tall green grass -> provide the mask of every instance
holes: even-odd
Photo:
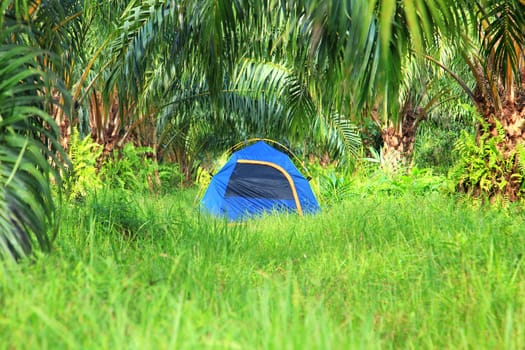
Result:
[[[83,202],[63,206],[61,231],[52,253],[18,265],[4,265],[0,271],[0,348],[13,349],[383,349],[393,348],[434,349],[521,349],[525,347],[524,213],[519,206],[505,209],[476,207],[439,194],[355,197],[323,210],[321,214],[302,218],[292,215],[277,215],[237,224],[208,218],[193,207],[193,192],[184,192],[157,197],[110,191],[88,197]]]

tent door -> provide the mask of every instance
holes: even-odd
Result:
[[[266,161],[238,159],[234,172],[230,178],[226,191],[225,196],[239,196],[264,198],[273,199],[293,199],[297,210],[298,214],[302,216],[302,210],[295,185],[294,181],[285,169],[274,163]]]

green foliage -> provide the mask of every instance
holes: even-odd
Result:
[[[422,122],[418,130],[414,147],[414,156],[413,160],[415,165],[420,168],[431,168],[437,173],[446,175],[457,159],[457,154],[451,151],[462,132],[473,134],[476,132],[478,114],[476,110],[468,100],[464,97],[447,100],[434,108],[428,119]],[[462,91],[451,90],[450,86],[455,83],[445,75],[438,78],[438,82],[433,83],[436,89],[445,89],[455,96],[459,96]]]
[[[174,163],[156,163],[156,169],[153,174],[158,174],[158,181],[154,182],[153,189],[154,191],[164,193],[171,193],[175,191],[180,189],[185,186],[188,185],[185,181],[184,174],[182,173],[179,165]]]
[[[525,345],[525,275],[523,249],[525,245],[523,207],[504,208],[474,207],[467,203],[436,193],[425,196],[415,196],[409,193],[393,196],[383,193],[344,201],[314,216],[276,215],[236,225],[198,215],[191,206],[194,190],[165,196],[155,196],[117,191],[61,208],[63,221],[54,253],[35,262],[12,267],[0,267],[0,304],[4,307],[0,317],[0,343],[6,348],[29,349],[209,349],[483,349],[523,349]],[[133,240],[111,229],[120,219],[116,210],[107,216],[101,212],[121,196],[138,211]],[[102,208],[93,209],[95,200]]]
[[[358,170],[353,172],[331,165],[326,167],[310,164],[309,168],[312,178],[310,184],[322,207],[330,206],[341,203],[347,200],[384,195],[396,197],[408,195],[421,196],[437,193],[449,193],[448,182],[444,176],[434,174],[432,169],[412,167],[411,169],[394,173],[385,171],[376,164],[363,159],[357,166]]]
[[[518,162],[517,163],[517,168],[520,173],[525,175],[525,145],[521,144],[517,144],[516,147],[516,154]],[[525,185],[525,183],[522,182],[522,189]]]
[[[57,140],[58,131],[54,122],[44,110],[45,100],[45,90],[49,82],[49,76],[38,68],[35,58],[42,58],[43,52],[33,47],[8,45],[4,43],[20,34],[0,26],[0,242],[0,259],[9,257],[20,258],[30,253],[35,246],[45,251],[50,250],[55,220],[54,205],[50,183],[51,176],[59,185],[61,180],[60,173],[49,163],[50,159],[58,168],[65,156]],[[10,2],[0,5],[0,16],[4,16],[5,11]]]
[[[339,203],[349,197],[351,193],[352,187],[352,182],[343,176],[338,175],[335,171],[331,171],[327,174],[323,175],[318,179],[319,187],[319,194],[318,199],[321,205],[331,205]]]
[[[362,143],[360,133],[356,125],[345,117],[337,113],[332,113],[323,119],[315,126],[319,129],[314,133],[313,137],[315,141],[312,146],[316,149],[310,151],[315,154],[320,156],[319,152],[329,152],[333,157],[338,159],[342,162],[349,160],[351,161],[356,158]]]
[[[85,197],[89,192],[101,189],[103,184],[97,168],[97,163],[99,160],[103,150],[102,146],[93,141],[89,135],[82,140],[78,131],[75,130],[71,136],[68,153],[72,164],[72,168],[65,184],[67,191],[67,195],[69,199],[80,198]]]
[[[519,82],[521,79],[520,65],[521,67],[523,58],[519,55],[523,55],[525,47],[525,39],[523,32],[525,25],[525,5],[522,0],[520,5],[517,1],[505,0],[503,1],[491,1],[487,3],[481,17],[481,21],[491,24],[484,27],[484,33],[480,36],[484,42],[482,48],[483,55],[492,59],[485,63],[490,65],[488,68],[498,73],[506,87],[510,88],[513,81]]]
[[[415,165],[422,168],[432,168],[436,173],[445,174],[447,173],[449,168],[455,163],[455,154],[451,152],[458,137],[461,132],[460,130],[448,130],[440,128],[429,128],[417,135],[414,156],[413,160]]]
[[[126,109],[126,116],[133,118],[145,114],[153,114],[149,106],[162,106],[156,112],[156,147],[160,159],[167,158],[176,159],[189,180],[196,170],[199,158],[207,151],[215,152],[226,144],[248,137],[268,137],[300,143],[306,137],[335,154],[353,156],[360,144],[360,137],[349,113],[339,113],[311,83],[310,73],[304,74],[303,69],[308,66],[323,71],[325,66],[307,65],[309,26],[303,3],[264,1],[233,2],[221,0],[215,1],[186,2],[178,6],[165,7],[165,3],[132,1],[124,12],[115,34],[109,44],[108,64],[111,78],[106,87],[106,95],[118,92],[120,101],[136,100],[136,105],[128,102],[128,108],[144,112],[135,114]]]
[[[356,193],[361,196],[373,196],[379,193],[395,196],[401,196],[411,194],[418,196],[428,195],[432,193],[447,192],[447,183],[444,176],[434,175],[432,169],[427,168],[421,169],[413,167],[406,173],[401,172],[397,173],[391,173],[379,170],[369,174],[366,178],[361,180],[357,186]]]
[[[94,218],[98,229],[107,234],[117,233],[126,238],[131,238],[140,235],[144,222],[143,218],[140,214],[136,201],[127,192],[120,190],[113,190],[94,193],[84,206],[79,207],[79,210],[87,210],[87,214]],[[90,228],[84,227],[85,231]]]
[[[500,195],[506,195],[517,185],[519,193],[523,193],[523,178],[525,174],[521,165],[516,168],[516,163],[523,164],[520,154],[524,154],[521,146],[515,150],[508,150],[504,148],[505,132],[502,126],[498,122],[493,132],[489,131],[489,124],[480,119],[481,132],[478,138],[465,132],[461,136],[455,144],[454,151],[458,156],[458,162],[450,169],[449,176],[459,189],[471,195],[492,197]]]
[[[198,188],[198,192],[196,197],[196,201],[200,200],[204,195],[210,183],[213,176],[213,174],[208,170],[202,167],[198,167],[196,177],[195,184]]]
[[[329,206],[340,203],[342,201],[349,198],[352,193],[351,189],[352,183],[352,179],[348,176],[348,172],[341,171],[341,168],[331,164],[324,166],[318,163],[309,163],[307,167],[311,178],[309,182],[312,189],[317,199],[322,207]]]
[[[160,164],[152,157],[154,153],[153,149],[146,147],[135,147],[132,143],[128,143],[123,147],[121,151],[114,151],[112,155],[104,164],[101,170],[102,177],[106,185],[112,188],[140,192],[152,192],[157,193],[161,191],[171,191],[175,188],[179,188],[183,183],[183,176],[176,165],[170,165]]]

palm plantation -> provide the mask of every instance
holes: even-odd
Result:
[[[60,131],[59,140],[51,133],[50,145],[60,142],[65,150],[73,128],[103,145],[106,155],[128,142],[152,148],[155,159],[174,161],[182,166],[189,181],[194,173],[198,155],[213,144],[219,149],[235,140],[263,134],[278,138],[284,136],[293,142],[303,140],[336,148],[339,155],[356,155],[359,144],[357,130],[367,119],[379,124],[383,137],[383,159],[406,165],[412,151],[418,125],[445,94],[417,86],[421,81],[430,86],[437,67],[444,70],[469,96],[481,119],[477,138],[485,139],[484,133],[500,138],[496,148],[503,170],[490,178],[464,174],[460,178],[460,188],[477,193],[487,188],[491,195],[501,193],[513,200],[520,196],[523,166],[520,160],[523,119],[523,4],[516,1],[488,1],[475,4],[428,2],[394,2],[385,0],[366,4],[356,2],[296,3],[265,1],[255,4],[248,1],[204,3],[118,2],[109,4],[48,1],[4,4],[4,45],[16,45],[22,50],[46,50],[45,56],[33,63],[21,58],[18,66],[9,68],[27,70],[34,66],[53,79],[52,87],[37,87],[49,100],[38,108],[53,117]],[[471,86],[440,61],[438,43],[445,43],[462,59],[475,83]],[[30,34],[17,41],[18,19]],[[16,176],[12,170],[6,172],[4,183]],[[6,216],[3,222],[7,230],[12,224]],[[30,107],[39,107],[33,101],[23,100]],[[497,182],[497,186],[487,186],[487,182]],[[3,87],[13,91],[14,85]]]
[[[522,259],[525,181],[525,2],[516,0],[445,1],[441,0],[305,1],[271,0],[111,0],[7,0],[0,2],[0,284],[0,304],[7,306],[5,316],[0,316],[0,346],[8,348],[153,348],[386,348],[524,348],[525,330],[519,321],[525,314]],[[298,167],[311,169],[311,184],[323,208],[319,215],[302,218],[278,215],[232,225],[205,217],[194,207],[211,174],[225,161],[225,151],[254,138],[275,139],[299,156]],[[429,139],[445,145],[439,165],[419,158]],[[446,127],[455,135],[443,141]]]

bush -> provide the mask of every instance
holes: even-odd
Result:
[[[120,190],[111,190],[93,194],[86,202],[84,207],[89,217],[93,218],[100,231],[107,233],[116,232],[120,233],[124,237],[131,238],[137,235],[145,224],[137,204],[129,195],[127,192]]]
[[[519,144],[515,150],[504,149],[500,146],[505,143],[506,134],[500,123],[496,125],[496,134],[491,132],[489,124],[480,119],[481,131],[479,138],[464,132],[455,144],[454,151],[458,156],[458,162],[450,169],[449,176],[458,190],[477,197],[487,197],[492,199],[502,195],[512,200],[522,197],[525,190],[524,186],[525,166],[525,148]]]
[[[378,170],[362,181],[359,185],[361,194],[370,195],[375,195],[379,193],[383,193],[396,196],[410,193],[416,195],[423,195],[434,192],[446,192],[448,188],[446,178],[441,175],[434,175],[432,169],[420,169],[415,167],[410,169],[407,173],[401,173],[393,174]]]
[[[102,175],[107,185],[113,188],[127,190],[156,193],[169,191],[180,187],[183,181],[183,176],[178,166],[174,164],[160,164],[151,156],[154,151],[148,147],[135,147],[132,143],[127,143],[120,152],[114,151],[112,155],[108,158],[101,169]]]
[[[349,176],[347,176],[333,165],[325,167],[316,164],[309,166],[310,175],[312,178],[310,184],[317,198],[321,205],[327,205],[329,206],[340,202],[350,196],[352,182]]]
[[[89,135],[82,139],[79,134],[75,129],[71,135],[70,146],[68,154],[72,164],[72,168],[70,173],[65,182],[66,194],[69,199],[78,199],[86,196],[90,191],[102,188],[102,181],[97,169],[97,162],[102,152],[102,146],[93,141]]]
[[[427,168],[433,168],[437,173],[446,174],[449,168],[453,165],[456,160],[455,156],[451,151],[458,136],[458,132],[454,130],[449,130],[437,129],[425,134],[420,134],[420,138],[417,142],[414,154],[414,162],[418,167]]]
[[[469,104],[459,101],[455,101],[456,104],[452,112],[448,109],[434,114],[431,118],[422,122],[418,130],[414,151],[413,161],[416,166],[420,168],[432,168],[435,173],[446,175],[448,171],[458,159],[456,154],[451,151],[462,132],[466,132],[470,134],[474,134],[477,126],[477,113],[474,107]]]

